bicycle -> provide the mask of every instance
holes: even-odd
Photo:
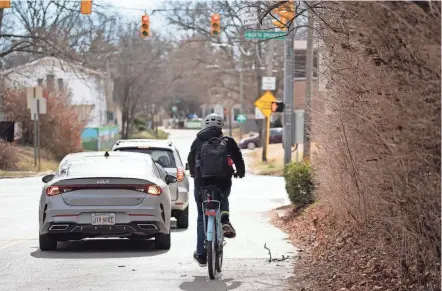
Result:
[[[217,274],[222,272],[224,237],[221,221],[221,193],[216,186],[211,186],[209,187],[205,187],[203,197],[202,207],[205,219],[204,220],[204,229],[206,237],[207,265],[210,279],[215,279]]]
[[[211,280],[215,280],[217,273],[222,273],[223,255],[223,248],[225,244],[224,239],[224,233],[221,221],[221,208],[222,192],[215,186],[206,186],[201,189],[202,208],[205,220],[203,218],[204,226],[204,231],[206,235],[206,241],[205,241],[207,256],[207,261],[209,276]],[[229,166],[232,166],[232,173],[235,178],[239,177],[234,167],[233,161],[229,155],[228,160]]]

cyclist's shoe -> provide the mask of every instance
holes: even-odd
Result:
[[[207,258],[206,256],[202,256],[198,255],[196,251],[195,251],[193,255],[194,260],[197,261],[197,262],[200,267],[204,267],[207,266]]]
[[[224,237],[229,238],[235,238],[236,236],[236,232],[231,223],[229,222],[224,222],[222,226],[223,231],[224,233]]]

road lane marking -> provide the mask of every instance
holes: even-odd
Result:
[[[11,241],[5,245],[1,246],[0,247],[0,251],[18,244],[26,240],[32,240],[36,239],[35,234],[34,232],[30,232],[25,235],[17,238],[14,238],[6,241]]]

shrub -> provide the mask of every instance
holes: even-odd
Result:
[[[130,138],[137,139],[157,139],[163,140],[168,138],[169,134],[166,132],[160,129],[158,129],[158,138],[156,136],[156,135],[155,131],[151,130],[142,131],[132,134],[132,137]]]
[[[39,120],[40,128],[40,137],[41,147],[47,150],[53,154],[55,158],[60,159],[72,152],[82,151],[81,138],[81,133],[85,126],[85,122],[79,118],[75,109],[68,104],[68,95],[57,91],[49,91],[43,87],[44,96],[47,101],[47,114],[41,115]],[[6,113],[7,118],[21,124],[24,144],[29,145],[33,144],[33,140],[34,130],[30,112],[27,108],[26,91],[9,91],[5,94],[2,108]]]
[[[306,206],[314,202],[314,192],[315,186],[313,182],[313,174],[312,169],[309,164],[305,163],[292,163],[285,166],[284,171],[284,176],[286,184],[286,189],[289,196],[290,201],[298,208]]]
[[[17,150],[15,146],[0,139],[0,169],[5,170],[16,170],[18,161],[18,154]]]

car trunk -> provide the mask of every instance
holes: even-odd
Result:
[[[72,206],[133,206],[142,203],[146,196],[144,190],[147,185],[154,185],[150,181],[139,179],[115,178],[84,178],[82,179],[68,179],[60,181],[52,185],[60,187],[61,195],[65,203]]]

